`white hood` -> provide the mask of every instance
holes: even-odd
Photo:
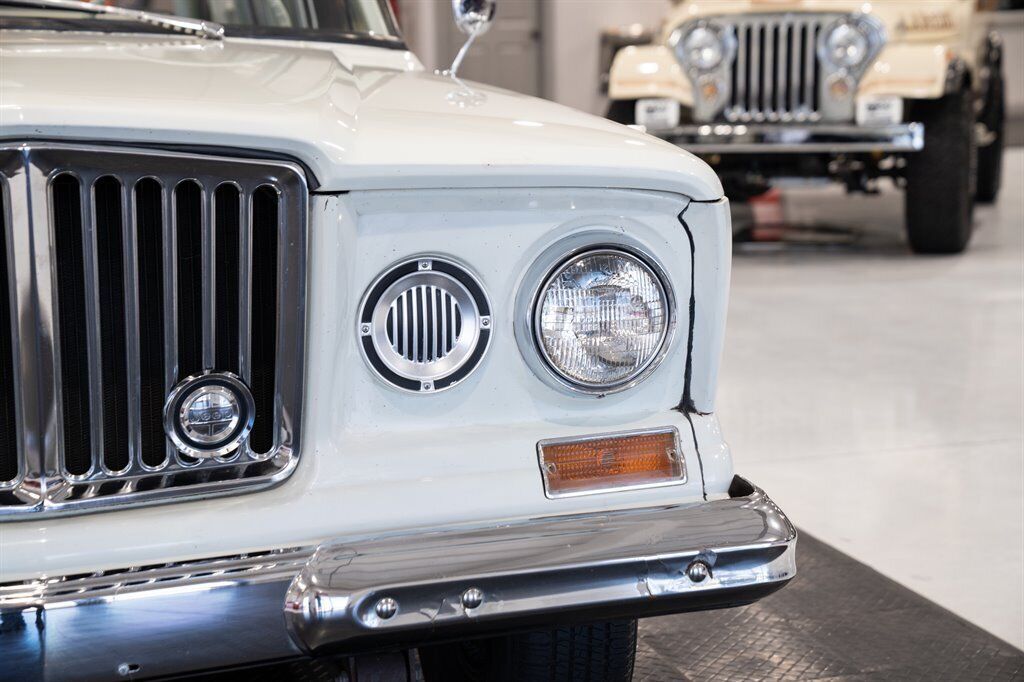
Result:
[[[61,139],[225,147],[285,154],[298,158],[314,172],[321,191],[397,188],[581,186],[665,190],[708,201],[723,196],[716,173],[695,157],[651,136],[552,103],[473,83],[471,93],[451,79],[425,73],[411,53],[369,47],[235,39],[213,42],[183,37],[42,32],[4,32],[0,44],[0,137],[10,140]]]

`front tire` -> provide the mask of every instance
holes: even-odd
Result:
[[[981,203],[993,203],[998,195],[1001,183],[1005,120],[1004,81],[1002,74],[998,70],[992,76],[984,108],[979,120],[995,138],[989,144],[978,149],[978,172],[976,200]]]
[[[910,155],[907,162],[905,208],[907,235],[912,251],[924,254],[947,254],[963,252],[971,236],[977,162],[972,95],[967,87],[935,101],[917,102],[914,113],[925,125],[925,141],[923,150]]]
[[[420,659],[427,682],[627,682],[632,679],[637,641],[637,620],[619,620],[572,626],[555,626],[531,632],[500,637],[424,647],[420,648]]]

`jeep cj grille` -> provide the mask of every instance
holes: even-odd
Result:
[[[0,514],[78,509],[226,491],[240,486],[266,484],[288,475],[296,463],[301,394],[307,189],[301,170],[290,164],[149,151],[44,145],[0,146],[0,383]],[[235,451],[216,458],[198,459],[177,451],[164,432],[164,404],[173,387],[187,377],[212,371],[236,373],[250,389],[256,406],[252,433]]]
[[[725,119],[735,122],[755,122],[789,120],[810,121],[820,118],[819,107],[821,66],[817,51],[817,45],[822,29],[832,18],[819,15],[783,14],[729,18],[729,28],[736,41],[736,55],[731,67],[731,98],[725,110]]]

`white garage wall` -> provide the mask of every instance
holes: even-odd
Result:
[[[545,9],[543,43],[545,51],[545,62],[548,67],[546,85],[548,97],[563,104],[596,114],[604,114],[608,102],[599,92],[599,46],[601,30],[634,24],[640,24],[650,28],[659,27],[672,4],[667,0],[542,0]]]
[[[599,91],[599,43],[602,30],[637,23],[650,27],[658,27],[671,5],[670,0],[540,0],[542,9],[542,35],[544,96],[560,103],[597,114],[604,114],[606,101]],[[443,44],[445,25],[439,22],[451,22],[451,0],[399,0],[401,25],[407,42],[429,69],[448,67],[452,56],[450,47]],[[501,21],[502,5],[529,0],[499,0],[497,21]]]
[[[1004,71],[1006,79],[1007,112],[1010,117],[1017,120],[1024,118],[1024,11],[1009,11],[995,13],[992,27],[1001,34],[1004,42]]]
[[[451,3],[445,0],[399,0],[399,23],[406,42],[428,69],[440,68],[442,60],[440,54],[438,21],[451,21]]]

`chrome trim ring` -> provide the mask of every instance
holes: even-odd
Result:
[[[534,294],[530,312],[530,323],[535,347],[549,373],[563,385],[575,391],[597,395],[606,395],[628,389],[649,376],[665,357],[669,345],[668,341],[674,325],[675,313],[675,300],[665,272],[652,261],[637,250],[627,246],[617,245],[598,245],[573,251],[560,259],[541,281]],[[588,384],[574,380],[559,370],[547,352],[540,334],[541,299],[551,283],[569,263],[576,259],[605,254],[617,255],[634,261],[649,272],[657,284],[665,302],[665,321],[658,343],[658,350],[641,365],[624,378],[608,384]]]
[[[236,449],[248,436],[254,424],[256,410],[254,398],[246,385],[235,374],[209,372],[189,377],[175,387],[166,400],[164,411],[164,426],[166,434],[181,452],[199,459],[213,458],[225,455]],[[220,396],[226,400],[232,409],[225,435],[221,436],[213,433],[202,433],[199,426],[190,422],[191,408],[203,394]]]
[[[448,260],[432,256],[420,256],[391,267],[369,287],[361,302],[357,331],[363,356],[373,370],[392,386],[412,393],[431,393],[450,388],[460,382],[479,365],[489,344],[492,326],[490,305],[480,282],[462,266]]]
[[[676,59],[689,74],[713,74],[721,70],[723,65],[728,66],[735,57],[737,45],[736,37],[729,27],[713,19],[700,19],[678,26],[670,35],[668,43]],[[686,38],[698,28],[703,28],[716,34],[721,42],[722,52],[722,60],[710,68],[702,69],[688,61],[680,52]]]

